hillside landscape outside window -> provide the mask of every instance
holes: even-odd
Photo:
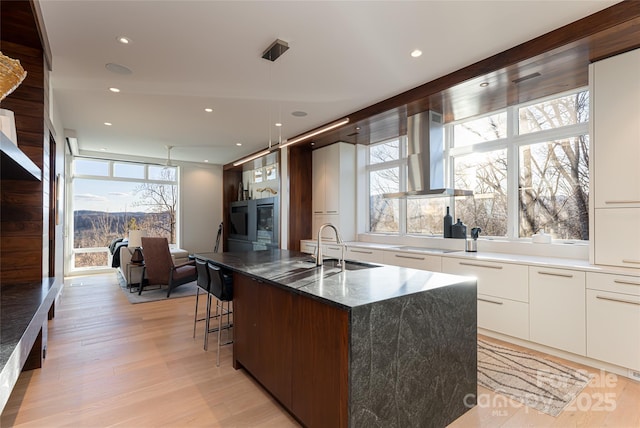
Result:
[[[470,227],[481,227],[483,236],[513,239],[527,238],[543,230],[558,239],[571,241],[588,240],[589,156],[589,92],[581,89],[445,125],[445,153],[448,167],[447,180],[451,188],[473,190],[474,196],[413,199],[383,199],[382,194],[406,190],[406,142],[406,136],[369,146],[368,178],[369,182],[369,231],[379,233],[412,234],[430,236],[442,236],[442,218],[448,205],[454,217],[459,218]]]
[[[166,237],[170,243],[176,244],[178,191],[177,168],[126,162],[83,158],[75,158],[72,162],[71,189],[71,199],[73,216],[69,219],[69,230],[73,230],[72,245],[71,270],[103,268],[108,267],[108,245],[114,238],[126,238],[130,229],[144,229],[148,236]]]

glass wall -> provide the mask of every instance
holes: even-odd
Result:
[[[171,244],[177,244],[178,219],[177,215],[179,186],[177,168],[118,161],[104,160],[77,157],[72,160],[70,187],[71,209],[74,215],[68,217],[68,230],[72,231],[70,271],[109,267],[109,257],[108,246],[115,238],[126,238],[130,229],[144,229],[147,236],[155,236],[166,237]]]

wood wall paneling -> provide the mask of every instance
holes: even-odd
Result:
[[[18,146],[39,168],[48,167],[48,161],[44,159],[45,145],[48,135],[45,131],[44,109],[45,67],[40,37],[34,18],[31,1],[0,2],[0,17],[2,52],[9,57],[19,60],[27,72],[27,76],[21,85],[2,102],[2,107],[13,111],[15,116]],[[43,276],[43,266],[44,212],[48,208],[42,181],[3,180],[0,187],[0,199],[2,206],[0,212],[0,233],[1,237],[0,260],[0,285],[19,283],[41,281]]]
[[[309,220],[312,216],[312,151],[310,146],[306,145],[294,146],[289,148],[289,218],[288,249],[296,251],[300,251],[300,239],[310,239],[312,232],[311,222]]]
[[[242,167],[234,169],[223,169],[223,224],[224,222],[223,231],[223,244],[222,251],[226,251],[228,248],[228,242],[230,226],[230,204],[238,199],[238,184],[242,179]]]

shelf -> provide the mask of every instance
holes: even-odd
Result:
[[[41,169],[32,161],[15,145],[11,141],[4,133],[0,132],[0,148],[1,158],[0,171],[2,179],[19,180],[41,181]]]

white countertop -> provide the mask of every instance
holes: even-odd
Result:
[[[582,271],[624,275],[640,276],[640,269],[627,268],[621,267],[598,265],[591,264],[586,260],[566,258],[550,257],[481,251],[475,252],[444,250],[436,248],[388,244],[356,241],[345,242],[348,248],[362,248],[377,249],[385,251],[390,251],[412,253],[421,253],[464,259],[468,259],[480,261],[522,264],[551,268],[570,269]],[[317,245],[316,240],[303,240],[305,242]]]

